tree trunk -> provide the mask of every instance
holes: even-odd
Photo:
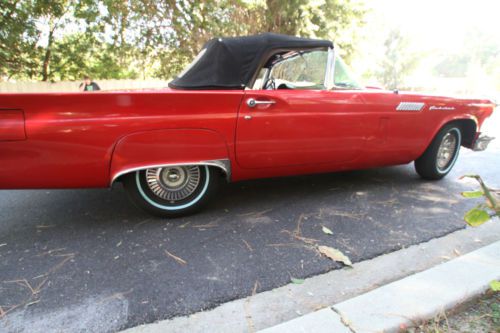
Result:
[[[48,81],[49,75],[49,68],[51,57],[51,48],[53,41],[54,30],[55,29],[51,28],[48,38],[48,42],[47,46],[43,63],[42,74],[42,81],[44,82]]]

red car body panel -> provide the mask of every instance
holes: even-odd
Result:
[[[24,114],[22,110],[3,110],[0,114],[0,141],[18,141],[26,139],[25,125]]]
[[[131,134],[121,139],[116,146],[112,158],[110,175],[112,180],[116,179],[120,175],[124,174],[131,170],[136,170],[148,166],[160,166],[165,164],[184,164],[187,162],[195,164],[201,161],[207,161],[227,159],[229,155],[229,149],[225,139],[219,133],[212,130],[202,129],[170,129],[166,130],[154,130]],[[168,162],[166,163],[166,157],[168,158]]]
[[[225,159],[231,163],[231,181],[247,179],[363,168],[407,163],[419,157],[442,126],[451,121],[461,119],[475,123],[478,132],[484,120],[492,113],[494,104],[487,100],[458,99],[375,90],[227,90],[185,91],[164,89],[153,91],[133,91],[51,94],[0,94],[0,188],[74,188],[107,187],[118,176],[128,171],[147,166],[186,163]],[[396,111],[400,102],[421,102],[426,104],[421,111]],[[251,108],[245,103],[249,98],[276,103]]]

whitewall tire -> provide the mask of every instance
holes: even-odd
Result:
[[[437,180],[442,178],[450,172],[454,165],[458,157],[462,141],[462,136],[461,127],[451,124],[442,128],[431,143],[422,156],[415,160],[415,168],[417,172],[422,178],[430,180]]]
[[[123,183],[126,190],[132,201],[139,207],[151,214],[162,217],[174,217],[192,214],[198,211],[206,204],[216,191],[221,178],[220,172],[216,168],[205,165],[187,165],[185,166],[168,166],[137,171],[124,176]]]

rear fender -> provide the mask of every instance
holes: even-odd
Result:
[[[149,168],[176,165],[210,165],[221,169],[229,180],[231,176],[230,164],[228,156],[228,149],[225,141],[221,135],[215,131],[204,129],[168,129],[134,133],[121,138],[115,146],[110,165],[110,185],[120,177],[128,173]]]

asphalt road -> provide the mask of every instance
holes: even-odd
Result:
[[[319,255],[310,244],[326,245],[340,249],[355,262],[367,259],[440,236],[465,227],[461,216],[478,202],[461,198],[459,192],[474,187],[473,183],[459,182],[458,177],[467,173],[480,173],[491,186],[500,187],[500,142],[495,142],[487,152],[475,153],[462,149],[457,165],[447,178],[438,182],[426,182],[418,178],[411,165],[361,171],[254,181],[231,184],[223,188],[217,201],[202,213],[191,217],[169,220],[151,218],[131,205],[120,186],[110,190],[0,191],[0,318],[0,331],[13,332],[89,331],[110,332],[140,324],[187,314],[214,307],[222,303],[288,284],[291,277],[304,278],[343,267]],[[333,231],[334,236],[323,234],[322,225]],[[497,116],[491,127],[499,129]]]

